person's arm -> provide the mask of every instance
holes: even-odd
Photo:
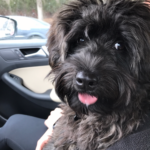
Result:
[[[53,129],[48,129],[44,134],[38,141],[37,143],[36,150],[42,150],[45,144],[48,144],[46,143],[50,140],[49,139],[52,134]]]
[[[47,119],[46,121],[45,119],[45,125],[49,128],[53,128],[54,123],[58,121],[57,120],[62,116],[62,109],[58,108],[57,108],[53,111],[51,111],[50,115]]]
[[[45,124],[48,128],[48,129],[44,134],[38,141],[37,143],[36,150],[42,150],[42,149],[44,146],[49,140],[51,135],[52,135],[53,131],[53,126],[58,119],[62,116],[62,109],[58,108],[55,109],[55,110],[51,112],[49,117],[48,118],[45,122]]]

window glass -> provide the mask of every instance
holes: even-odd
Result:
[[[17,21],[17,32],[15,36],[15,37],[12,38],[12,40],[17,39],[30,39],[28,40],[35,39],[45,39],[47,38],[47,34],[53,20],[53,16],[54,14],[63,4],[68,2],[70,0],[0,0],[0,15],[7,16]]]

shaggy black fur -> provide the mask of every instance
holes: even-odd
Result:
[[[50,36],[48,41],[48,45],[50,54],[50,66],[53,68],[51,73],[55,75],[54,81],[57,94],[64,103],[62,107],[64,111],[64,115],[57,123],[53,136],[45,149],[52,150],[102,150],[107,148],[120,139],[138,128],[138,127],[142,122],[150,107],[150,24],[150,10],[147,4],[143,3],[143,1],[121,0],[107,0],[105,4],[100,0],[77,0],[79,1],[74,1],[64,7],[56,16],[50,30]],[[98,78],[97,86],[90,90],[80,90],[76,85],[76,74],[81,71]],[[87,106],[81,103],[78,98],[78,93],[86,93],[98,97],[98,101],[94,105]],[[74,122],[74,117],[75,113],[80,119]]]

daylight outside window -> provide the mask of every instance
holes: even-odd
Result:
[[[63,4],[68,2],[70,0],[0,0],[0,15],[9,17],[17,21],[17,30],[16,35],[11,39],[13,40],[18,39],[16,40],[27,39],[47,39],[49,29],[53,20],[53,16],[55,12],[59,10],[60,6],[61,8]]]

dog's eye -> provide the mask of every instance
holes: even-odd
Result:
[[[78,37],[77,43],[81,43],[85,41],[84,38],[80,37],[79,39]]]
[[[116,50],[122,50],[123,48],[123,44],[119,43],[116,43],[114,47]]]

